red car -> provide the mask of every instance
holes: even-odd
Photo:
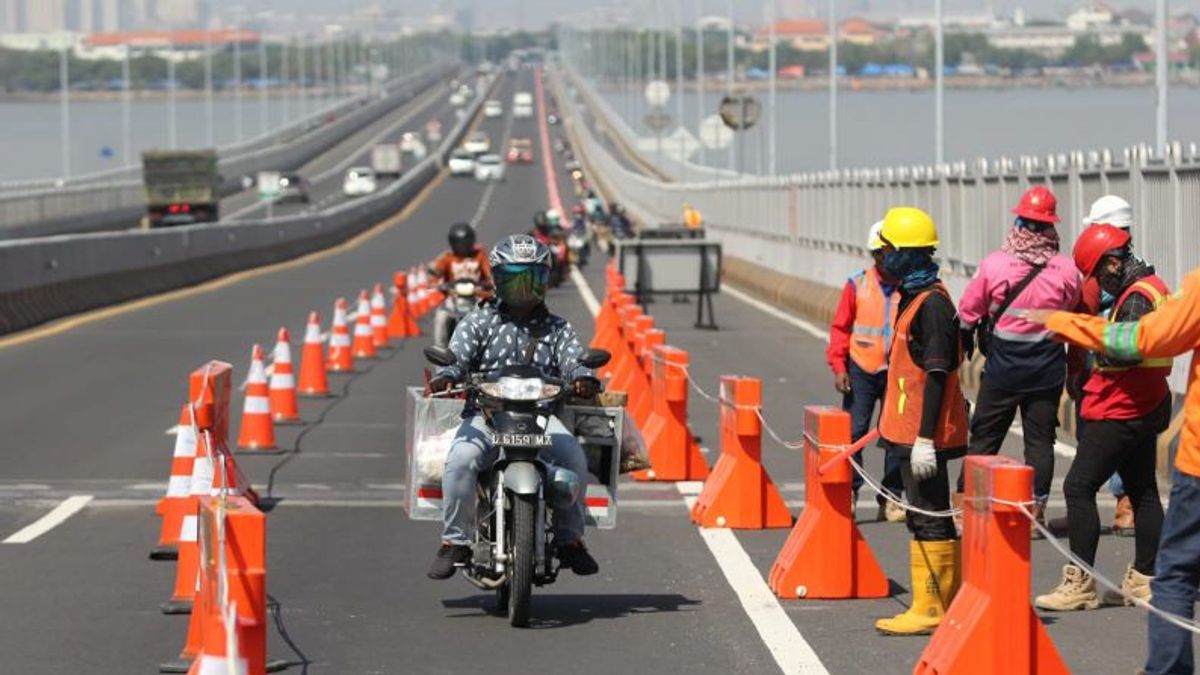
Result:
[[[533,161],[533,150],[532,141],[527,138],[515,138],[510,141],[507,156],[507,161],[512,164],[520,163],[523,164],[531,164]]]

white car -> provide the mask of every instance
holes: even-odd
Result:
[[[476,131],[469,134],[462,145],[462,149],[477,155],[481,155],[487,153],[490,149],[490,140],[486,133],[480,131]]]
[[[503,108],[501,102],[495,99],[486,101],[484,108],[484,114],[486,118],[497,118],[503,116]]]
[[[465,105],[467,100],[466,96],[460,92],[457,91],[452,93],[449,99],[449,105],[459,108]]]
[[[374,193],[377,188],[377,181],[373,170],[370,167],[362,166],[360,167],[353,167],[348,170],[343,182],[343,192],[346,197],[353,197],[367,195]]]
[[[504,178],[505,166],[500,156],[496,154],[486,154],[479,157],[475,162],[474,175],[475,179],[479,181],[502,181]]]
[[[464,149],[460,148],[452,153],[447,163],[447,167],[452,176],[470,176],[474,174],[476,165],[475,154]]]

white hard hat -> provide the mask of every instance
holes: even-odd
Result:
[[[1129,230],[1133,224],[1133,211],[1131,205],[1124,199],[1115,195],[1106,195],[1093,202],[1085,222],[1087,225],[1108,224],[1124,230]]]
[[[868,240],[868,250],[875,251],[882,249],[885,245],[881,237],[884,221],[880,220],[872,225],[869,231]]]

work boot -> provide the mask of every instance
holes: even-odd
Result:
[[[894,617],[878,620],[875,624],[876,629],[883,634],[901,636],[932,634],[944,616],[958,590],[961,577],[961,550],[958,540],[925,542],[912,541],[910,545],[910,561],[913,601],[908,610]]]
[[[1106,591],[1103,596],[1103,604],[1113,606],[1133,606],[1134,604],[1130,597],[1149,602],[1151,598],[1150,583],[1154,577],[1142,574],[1129,566],[1122,580],[1120,593],[1110,590]]]
[[[434,561],[426,575],[431,579],[438,580],[447,579],[454,575],[456,567],[460,567],[469,562],[472,556],[472,551],[469,546],[444,543],[439,547]]]
[[[1080,567],[1068,563],[1064,566],[1060,583],[1051,593],[1039,596],[1035,600],[1035,606],[1040,609],[1052,611],[1074,611],[1084,609],[1097,609],[1100,605],[1100,600],[1096,592],[1095,580]]]
[[[557,556],[563,566],[580,576],[587,576],[596,574],[599,570],[599,566],[597,562],[589,553],[582,541],[577,541],[573,543],[557,547]]]
[[[1135,535],[1135,525],[1134,512],[1131,499],[1126,495],[1122,495],[1117,502],[1116,509],[1112,526],[1113,535],[1126,537]]]
[[[889,500],[886,502],[885,509],[885,518],[887,522],[898,523],[905,522],[907,517],[906,512],[903,507]]]
[[[1044,527],[1046,526],[1045,505],[1039,502],[1031,505],[1029,510],[1035,521]],[[1036,527],[1031,526],[1031,539],[1038,540],[1044,539],[1042,532]]]
[[[962,492],[951,492],[951,504],[952,510],[956,512],[952,517],[953,523],[957,531],[961,534],[964,527],[964,515],[963,508],[964,496]]]

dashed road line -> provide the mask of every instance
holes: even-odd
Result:
[[[66,499],[44,516],[36,521],[6,538],[2,543],[7,544],[20,544],[29,543],[64,522],[73,515],[81,510],[93,500],[92,495],[75,495]]]

